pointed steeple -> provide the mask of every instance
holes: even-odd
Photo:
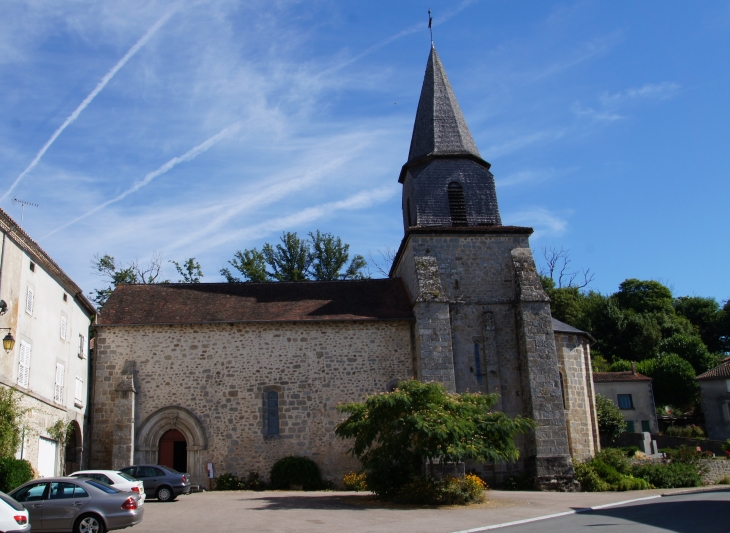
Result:
[[[409,163],[430,155],[472,155],[481,158],[452,89],[445,71],[436,50],[433,46],[430,52],[416,116],[408,160]]]

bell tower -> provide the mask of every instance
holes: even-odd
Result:
[[[559,366],[548,298],[541,285],[529,245],[530,228],[502,225],[491,166],[481,157],[461,111],[436,50],[431,48],[417,111],[408,159],[398,178],[403,187],[403,215],[405,234],[389,275],[402,278],[412,297],[415,320],[413,331],[416,377],[422,381],[440,381],[451,392],[497,393],[500,397],[495,408],[512,416],[523,415],[536,421],[538,429],[521,439],[521,458],[518,464],[471,465],[496,484],[521,471],[533,478],[536,488],[551,490],[574,490],[577,486],[569,448]]]

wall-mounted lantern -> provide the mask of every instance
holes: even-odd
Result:
[[[3,338],[3,347],[7,353],[13,350],[15,344],[15,340],[11,332],[10,333],[10,328],[0,328],[0,330],[9,330],[8,334]]]

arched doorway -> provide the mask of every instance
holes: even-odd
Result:
[[[81,469],[82,440],[80,427],[77,421],[72,421],[71,428],[64,451],[64,469],[65,476]]]
[[[163,434],[159,440],[158,453],[158,464],[170,467],[180,472],[187,472],[187,442],[185,436],[177,429],[170,429]]]

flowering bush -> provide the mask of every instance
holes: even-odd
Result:
[[[363,472],[359,473],[351,472],[344,476],[343,483],[347,490],[359,492],[368,490],[366,480],[366,474]]]
[[[462,505],[482,501],[484,491],[487,487],[486,483],[475,474],[468,474],[463,477],[446,477],[441,480],[426,476],[420,476],[413,479],[400,490],[394,500],[400,503],[435,505]]]

